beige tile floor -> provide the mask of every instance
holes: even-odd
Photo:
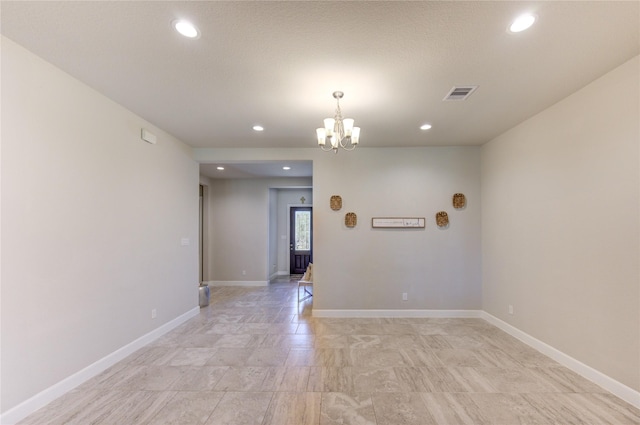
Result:
[[[198,316],[22,421],[20,425],[92,424],[127,425],[135,424],[276,425],[375,424],[379,425],[478,424],[640,424],[640,411],[480,319],[320,319],[311,317],[312,297],[297,305],[296,285],[287,279],[274,282],[267,288],[244,288],[230,287],[213,289],[211,303]]]

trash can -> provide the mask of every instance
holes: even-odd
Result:
[[[210,289],[208,285],[206,284],[201,284],[199,287],[199,306],[201,307],[205,307],[209,305],[210,293]]]

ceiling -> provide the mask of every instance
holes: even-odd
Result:
[[[334,91],[343,90],[342,111],[362,128],[360,147],[388,147],[481,145],[640,53],[640,2],[603,1],[458,1],[391,2],[243,1],[1,1],[1,33],[195,148],[270,148],[315,147],[315,130],[335,109]],[[539,19],[529,30],[514,35],[506,30],[513,19],[523,12],[534,12]],[[179,17],[191,20],[201,30],[199,39],[186,39],[174,31],[170,23]],[[465,101],[442,101],[454,85],[476,85],[480,87]],[[434,126],[425,132],[418,127],[427,122]],[[251,129],[258,123],[266,129],[260,133]]]
[[[307,177],[312,176],[312,161],[252,161],[250,162],[232,162],[205,164],[200,164],[200,174],[215,179],[243,179],[256,178]],[[218,170],[220,166],[224,170]]]

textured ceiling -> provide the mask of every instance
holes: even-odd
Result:
[[[556,102],[639,53],[640,2],[601,1],[489,2],[284,2],[143,1],[85,2],[59,1],[1,1],[1,32],[5,35],[193,147],[314,147],[316,129],[335,109],[332,91],[343,90],[342,112],[362,128],[362,147],[472,145],[482,144]],[[511,34],[505,30],[513,18],[526,10],[538,14],[538,22],[525,33]],[[196,40],[185,39],[172,30],[170,23],[175,18],[189,18],[199,27],[202,36]],[[445,102],[441,100],[454,85],[479,85],[479,89],[464,102]],[[266,130],[258,134],[251,129],[254,124],[262,124]],[[427,132],[418,129],[425,121],[434,126]]]

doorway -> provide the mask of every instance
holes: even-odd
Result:
[[[290,229],[289,233],[290,237],[290,274],[304,274],[309,263],[313,261],[312,248],[312,239],[313,235],[312,226],[312,207],[290,207]]]

